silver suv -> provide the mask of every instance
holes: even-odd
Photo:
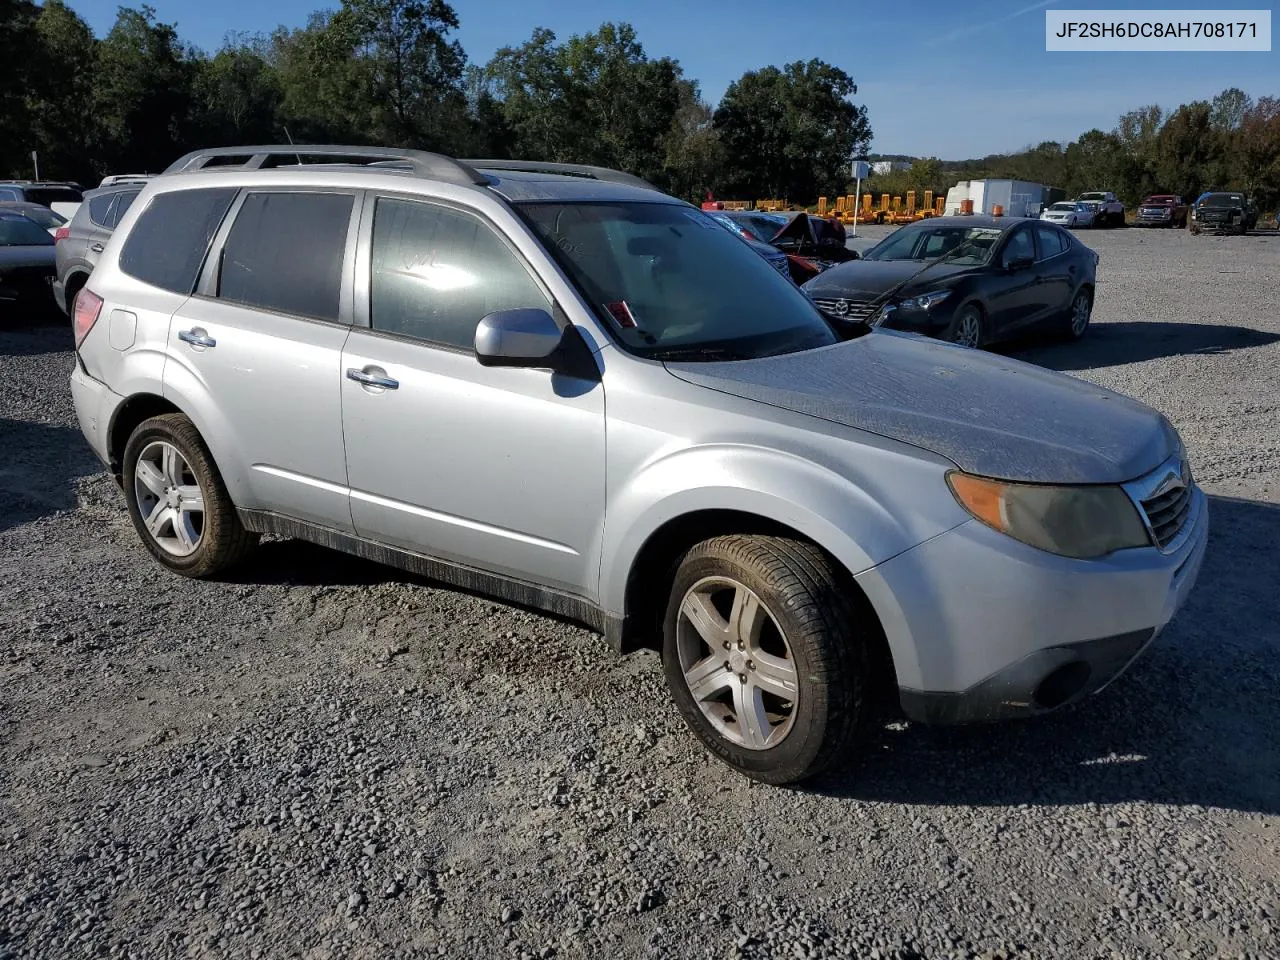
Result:
[[[191,577],[211,577],[245,557],[263,532],[303,538],[592,625],[620,651],[657,647],[676,706],[711,753],[750,777],[779,784],[804,779],[849,753],[881,705],[925,723],[1036,715],[1100,690],[1138,656],[1180,607],[1198,574],[1207,538],[1207,511],[1174,428],[1157,412],[1089,383],[970,349],[881,330],[837,334],[803,293],[704,213],[620,172],[549,164],[465,161],[409,151],[291,146],[208,151],[185,157],[148,185],[123,217],[73,310],[77,357],[71,383],[84,435],[118,481],[143,544],[164,567]]]

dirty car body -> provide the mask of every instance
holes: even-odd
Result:
[[[190,565],[221,543],[173,519],[198,508],[218,530],[299,536],[589,624],[621,651],[658,646],[675,703],[710,752],[747,775],[779,784],[810,776],[855,742],[860,724],[834,724],[826,706],[839,701],[856,720],[884,693],[918,721],[953,722],[1040,714],[1102,688],[1140,654],[1182,605],[1201,564],[1209,519],[1175,429],[1157,412],[1095,385],[1005,358],[883,329],[841,335],[795,286],[697,209],[642,185],[451,164],[423,154],[417,172],[333,167],[187,169],[155,178],[125,214],[76,304],[75,404],[86,439],[123,486],[127,508],[148,550],[171,571],[205,577]],[[281,297],[317,305],[315,288],[250,267],[288,247],[259,241],[264,230],[297,237],[296,212],[313,219],[308,242],[328,245],[329,276],[312,253],[297,264],[329,282],[333,319],[293,317]],[[153,235],[175,250],[162,285],[145,278]],[[268,311],[245,301],[248,296],[274,297]],[[724,279],[708,296],[706,275]]]

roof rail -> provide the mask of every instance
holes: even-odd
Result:
[[[637,176],[608,168],[582,164],[519,160],[475,159],[467,159],[460,162],[478,170],[525,172],[537,172],[580,177],[628,185],[658,191],[658,187]]]
[[[468,185],[488,185],[488,179],[466,164],[443,155],[423,151],[371,146],[286,144],[224,147],[193,151],[175,161],[165,170],[165,174],[222,167],[241,170],[303,165],[303,157],[323,158],[323,164],[366,165],[377,162],[380,167],[404,167],[421,177]],[[240,163],[216,162],[222,158],[245,158]]]

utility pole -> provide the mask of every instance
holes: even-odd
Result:
[[[855,194],[855,203],[853,215],[853,220],[851,236],[857,237],[857,219],[860,206],[860,188],[861,180],[869,176],[869,167],[868,163],[864,161],[854,160],[852,163],[852,174],[856,181]]]

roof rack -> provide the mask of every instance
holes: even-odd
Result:
[[[580,177],[628,185],[650,190],[659,190],[656,186],[638,176],[603,167],[581,164],[521,160],[467,159],[459,162],[477,170],[523,172],[537,172]]]
[[[488,179],[465,163],[440,154],[421,151],[382,147],[336,145],[288,144],[223,147],[193,151],[175,161],[165,170],[165,174],[220,168],[246,170],[305,165],[303,157],[320,158],[323,165],[369,166],[375,163],[382,168],[407,169],[421,177],[468,185],[488,185]],[[241,162],[235,163],[233,158],[244,158]]]

